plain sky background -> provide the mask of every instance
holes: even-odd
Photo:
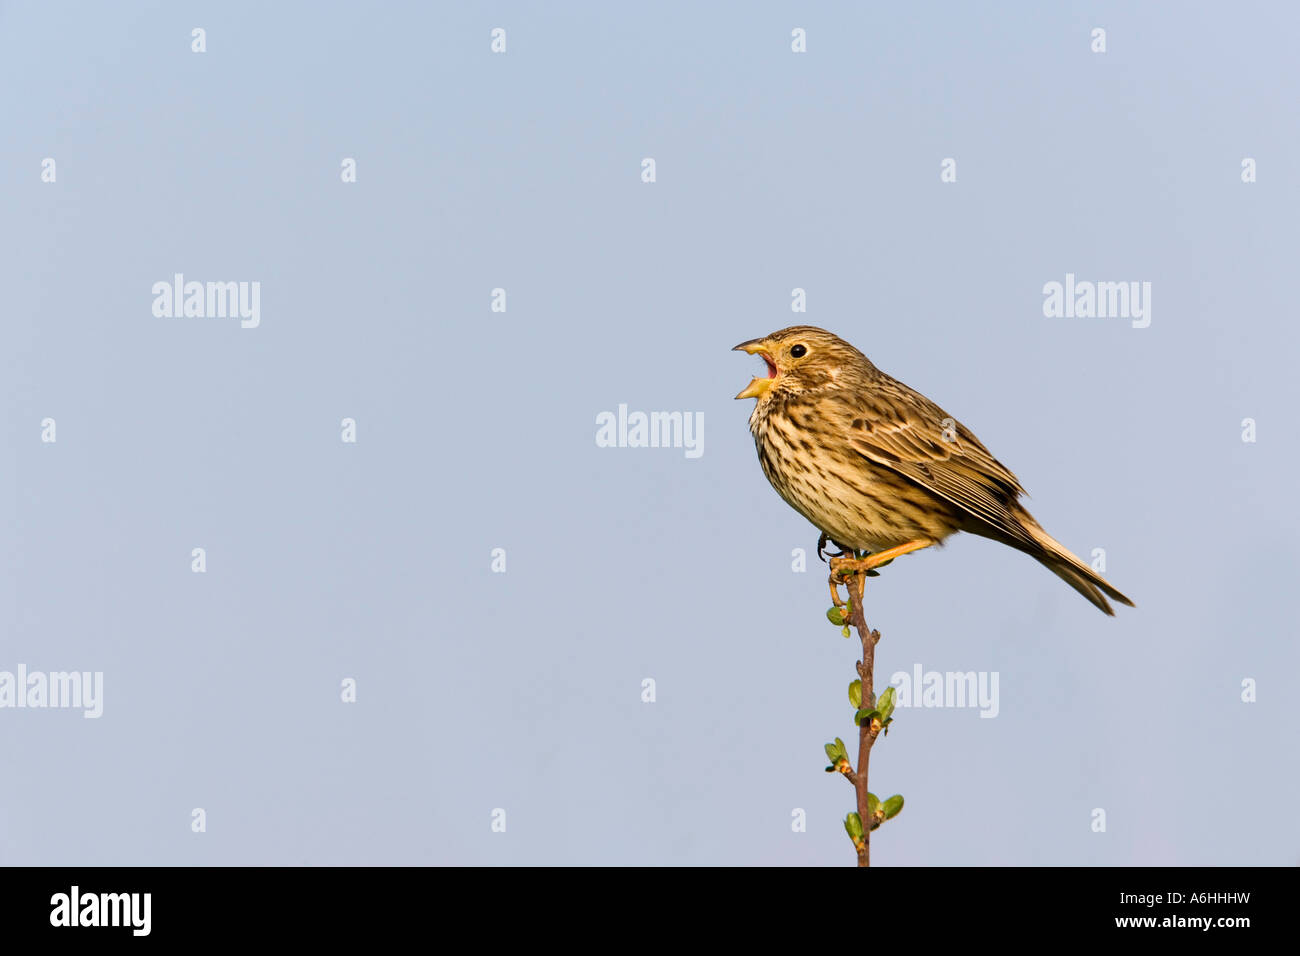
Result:
[[[104,714],[0,709],[0,862],[19,864],[853,864],[842,823],[852,788],[824,773],[823,742],[854,734],[845,692],[859,648],[825,622],[825,573],[810,553],[818,535],[764,481],[745,422],[753,403],[731,401],[760,364],[730,346],[797,321],[829,327],[963,421],[1023,480],[1039,521],[1080,556],[1105,548],[1108,578],[1138,603],[1109,620],[1030,558],[975,537],[900,559],[870,584],[868,618],[879,629],[878,688],[897,670],[998,671],[1001,710],[904,709],[872,758],[873,790],[908,800],[872,843],[877,865],[1300,863],[1297,745],[1296,270],[1300,11],[1292,4],[515,4],[0,3],[0,387],[4,449],[0,669],[104,671]],[[153,317],[151,285],[178,272],[190,279],[260,281],[262,323]],[[1152,283],[1152,322],[1044,318],[1042,288],[1066,276]],[[704,413],[704,452],[596,447],[596,415],[618,408]],[[508,53],[489,52],[491,28],[506,28]],[[1242,157],[1257,159],[1258,183],[1241,183]],[[807,289],[808,313],[791,314],[792,288]],[[207,53],[190,52],[192,27],[207,29]],[[357,159],[358,183],[339,181],[343,158]],[[339,440],[344,416],[358,421],[356,445]],[[790,52],[792,28],[807,30],[808,53]],[[640,182],[641,158],[657,160],[657,183]],[[939,182],[944,157],[957,159],[958,182]],[[489,311],[494,287],[507,288],[508,312]],[[193,547],[207,549],[207,573],[190,572]],[[44,417],[57,419],[57,444],[40,442]],[[808,571],[791,571],[793,548],[810,551]],[[57,183],[40,182],[43,158],[57,160]],[[1089,51],[1096,26],[1107,29],[1107,53]],[[339,701],[346,677],[358,680],[358,702]],[[207,833],[190,832],[194,807],[207,811]],[[507,810],[507,832],[491,832],[492,809]]]

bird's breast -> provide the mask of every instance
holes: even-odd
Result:
[[[951,532],[942,505],[900,475],[857,454],[831,422],[817,416],[815,407],[799,408],[770,404],[756,407],[749,422],[764,475],[782,498],[822,531],[841,544],[877,552],[921,537],[942,537]]]

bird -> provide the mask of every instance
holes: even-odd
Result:
[[[1019,500],[1025,492],[1016,476],[990,453],[973,432],[923,395],[878,369],[862,352],[832,332],[800,324],[737,345],[733,349],[762,357],[767,375],[754,378],[735,398],[757,400],[748,422],[764,474],[779,495],[841,549],[841,567],[868,572],[910,552],[938,545],[957,532],[973,533],[1024,552],[1044,565],[1106,614],[1115,614],[1107,597],[1131,607],[1133,602],[1047,533]],[[869,554],[842,558],[850,550]]]

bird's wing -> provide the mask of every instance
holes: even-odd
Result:
[[[887,467],[1016,541],[1032,545],[1034,541],[1017,517],[1016,498],[1025,492],[1012,472],[995,459],[970,431],[923,396],[899,382],[877,382],[866,396],[857,391],[845,407],[845,431],[850,447],[874,463]]]

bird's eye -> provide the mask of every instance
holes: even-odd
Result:
[[[805,346],[801,344],[795,344],[790,350],[790,355],[794,358],[801,358],[808,352]]]

